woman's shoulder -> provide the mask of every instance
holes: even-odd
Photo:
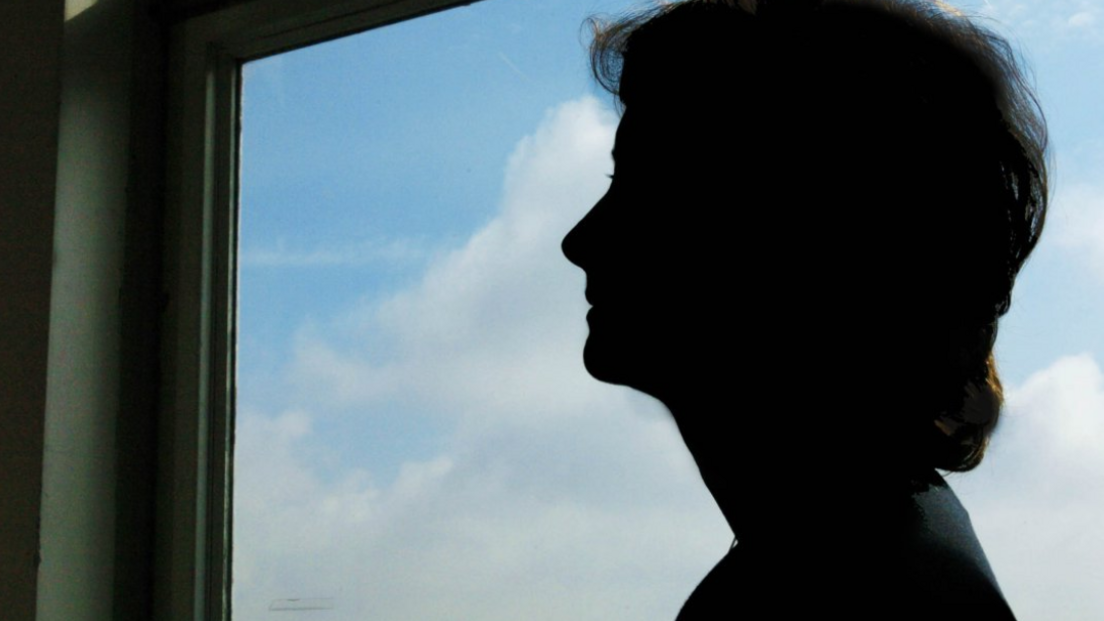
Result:
[[[906,533],[900,578],[909,600],[914,601],[920,610],[941,611],[940,618],[993,619],[1014,619],[976,534],[967,511],[952,490],[940,476],[936,475],[926,484],[918,487],[912,495],[913,518]]]
[[[794,533],[787,543],[760,548],[736,546],[705,578],[684,605],[677,621],[726,618],[799,618],[835,610],[852,619],[900,618],[947,621],[1003,621],[1014,620],[974,531],[967,512],[945,481],[936,474],[929,484],[912,489],[903,547],[900,543],[900,531],[883,523],[881,529],[864,520],[861,528],[846,528],[843,536],[825,536],[810,544],[811,538]],[[767,611],[783,616],[762,616]]]

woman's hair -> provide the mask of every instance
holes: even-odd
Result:
[[[895,278],[877,281],[882,307],[869,310],[873,315],[922,319],[920,327],[905,326],[906,339],[896,410],[904,409],[912,459],[923,466],[963,472],[980,464],[1004,400],[992,353],[998,318],[1007,311],[1015,278],[1040,237],[1047,205],[1046,130],[1042,112],[1007,41],[942,3],[923,0],[687,0],[665,4],[612,21],[590,20],[595,32],[590,54],[595,78],[627,111],[648,106],[709,145],[738,145],[731,168],[788,211],[783,215],[806,223],[800,245],[806,259],[818,261],[864,248],[857,262],[891,267]],[[788,190],[793,185],[817,188],[825,200],[809,206],[806,189]],[[872,228],[879,233],[873,241],[857,232]]]

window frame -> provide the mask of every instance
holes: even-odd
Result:
[[[165,250],[164,278],[168,301],[164,316],[162,418],[157,437],[160,459],[157,511],[155,618],[159,621],[228,621],[231,616],[231,576],[233,464],[237,306],[238,178],[240,159],[241,67],[244,62],[474,2],[479,0],[255,0],[221,8],[177,22],[169,32],[169,64]]]

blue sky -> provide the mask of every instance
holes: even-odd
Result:
[[[324,597],[334,608],[298,618],[515,618],[538,609],[551,618],[672,619],[686,594],[725,550],[731,538],[660,407],[645,397],[589,379],[580,365],[584,334],[583,274],[558,255],[558,240],[604,191],[616,116],[588,79],[581,23],[588,14],[625,9],[625,2],[557,0],[491,0],[246,65],[243,141],[235,595],[236,619],[264,619],[273,600]],[[1055,198],[1045,238],[1018,283],[1011,312],[1002,323],[997,355],[1011,396],[1005,422],[982,469],[951,480],[965,500],[1006,594],[1022,618],[1091,619],[1104,603],[1095,586],[1104,580],[1104,538],[1095,526],[1104,513],[1104,326],[1104,139],[1100,103],[1104,98],[1104,0],[1054,0],[1036,3],[1000,1],[955,4],[990,21],[1024,50],[1034,71],[1053,139]],[[1024,542],[1025,528],[1045,534]]]

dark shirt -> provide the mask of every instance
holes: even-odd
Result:
[[[907,511],[894,529],[862,527],[840,537],[827,533],[813,542],[803,541],[798,545],[756,547],[739,543],[713,568],[684,605],[676,621],[763,619],[810,619],[827,614],[848,619],[905,619],[921,621],[1014,621],[1014,617],[1003,596],[963,506],[941,477],[933,473],[928,481],[911,489]]]

